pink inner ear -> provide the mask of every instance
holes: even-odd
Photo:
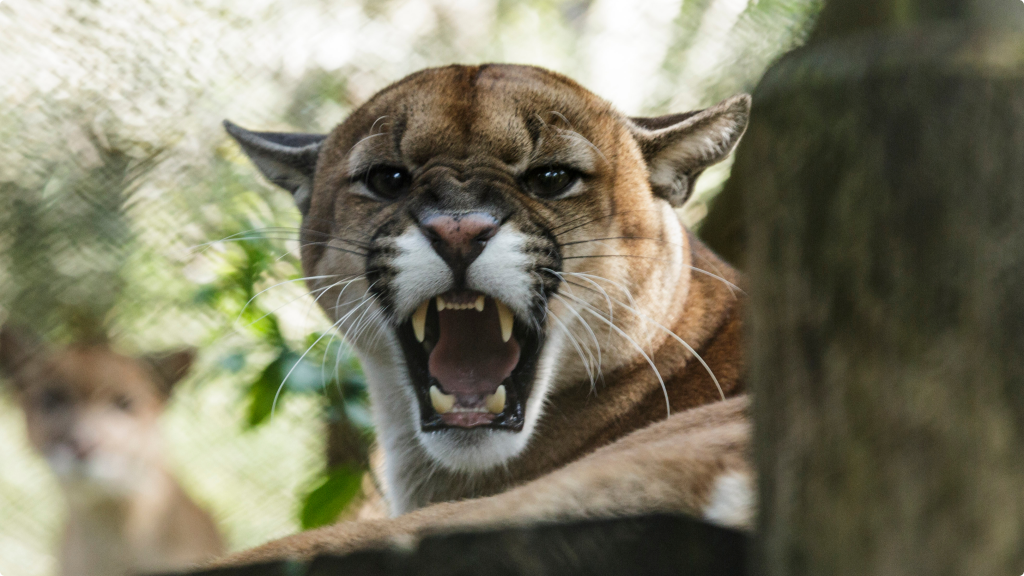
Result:
[[[520,348],[514,337],[503,343],[497,308],[493,301],[489,299],[483,312],[447,309],[439,312],[440,337],[430,354],[428,364],[430,374],[437,379],[445,393],[481,397],[494,393],[497,388],[512,372],[519,360]]]

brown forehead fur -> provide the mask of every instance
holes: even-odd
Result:
[[[551,121],[550,113],[560,114],[577,130],[590,137],[602,120],[618,120],[619,116],[609,104],[568,78],[539,68],[511,65],[453,66],[424,70],[392,85],[379,93],[349,118],[331,137],[334,142],[348,142],[358,138],[383,116],[391,116],[389,122],[394,141],[415,166],[436,155],[466,158],[473,154],[486,153],[511,164],[521,159],[522,150],[530,144],[522,138],[529,135],[528,120]]]
[[[611,105],[567,77],[537,67],[495,64],[476,66],[455,65],[425,70],[399,81],[381,91],[354,112],[328,136],[320,153],[310,209],[304,227],[313,232],[312,242],[303,243],[302,258],[309,271],[326,249],[316,238],[330,231],[330,223],[343,219],[371,228],[383,210],[379,203],[360,198],[343,198],[344,206],[334,205],[339,198],[331,192],[344,188],[350,176],[346,161],[354,146],[373,134],[386,133],[393,162],[407,165],[414,171],[435,158],[462,160],[471,163],[490,163],[500,169],[509,169],[526,160],[524,151],[531,150],[543,125],[553,125],[579,133],[597,149],[603,158],[588,194],[564,201],[556,208],[525,195],[517,198],[527,209],[556,223],[567,210],[579,213],[623,213],[616,223],[624,235],[644,235],[644,218],[628,214],[650,208],[653,199],[649,193],[637,198],[636,190],[648,191],[646,170],[640,151],[626,125],[627,120]]]

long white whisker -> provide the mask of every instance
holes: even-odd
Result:
[[[730,291],[734,299],[736,298],[735,292],[738,291],[745,295],[746,293],[743,289],[722,277],[691,265],[690,267],[693,271],[701,273],[718,280],[724,283]]]
[[[336,283],[334,283],[325,287],[313,290],[291,299],[274,309],[266,313],[262,316],[250,322],[247,326],[251,326],[257,322],[300,300],[305,297],[310,296],[319,292],[323,293],[325,291],[335,286],[342,284],[342,283],[347,282],[343,280]]]
[[[568,132],[564,134],[559,134],[560,137],[565,138],[580,140],[591,148],[608,164],[608,160],[601,150],[588,139],[577,132],[572,130],[568,130],[560,129],[560,131]]]
[[[279,286],[300,281],[333,278],[341,275],[339,274],[332,275],[328,275],[308,277],[303,277],[295,279],[283,281],[275,284],[257,293],[245,303],[235,320],[235,323],[239,321],[247,308],[257,297],[270,290]]]
[[[354,144],[350,150],[350,151],[363,142],[372,138],[380,136],[387,134],[386,132],[380,132],[378,133],[372,134],[361,139]]]
[[[734,298],[736,298],[736,290],[746,295],[745,291],[734,283],[729,281],[720,275],[721,271],[714,262],[704,256],[694,252],[694,255],[709,263],[719,274],[715,274],[695,266],[689,265],[692,270],[706,275],[712,278],[720,281],[728,287]],[[561,246],[584,243],[597,243],[602,246],[610,247],[604,240],[631,239],[638,239],[649,240],[685,249],[685,245],[655,238],[643,237],[623,237],[621,238],[611,238],[596,240],[585,240],[566,243]]]
[[[282,381],[273,399],[271,413],[271,419],[272,421],[276,410],[276,405],[289,377],[299,365],[306,356],[316,345],[321,340],[328,334],[325,332],[310,345],[293,365]],[[372,298],[366,298],[364,301],[354,307],[350,314],[366,303],[372,300]],[[347,315],[333,325],[332,328],[337,326],[349,315]]]
[[[605,323],[622,337],[633,345],[651,367],[655,374],[661,386],[665,398],[666,404],[667,416],[671,415],[670,401],[666,386],[662,377],[654,362],[638,343],[617,326],[608,320],[584,301],[573,296],[568,296],[578,301],[582,305],[584,310],[589,312],[594,316]],[[555,297],[564,300],[561,295],[555,294]]]
[[[587,281],[599,292],[604,295],[609,311],[608,317],[613,323],[614,321],[613,304],[610,295],[599,285],[587,278],[582,278]],[[560,278],[565,282],[564,274],[550,269],[544,269],[548,270]],[[608,340],[605,344],[610,343],[611,333],[608,333]],[[566,273],[569,274],[580,275],[577,273]],[[567,286],[572,286],[567,282],[566,282]],[[571,287],[567,289],[571,291]]]
[[[377,311],[372,310],[372,308],[366,307],[356,320],[354,325],[347,330],[346,333],[351,333],[350,339],[353,341],[357,341],[367,326],[370,319],[374,317]]]
[[[309,314],[311,313],[313,308],[324,295],[328,293],[328,290],[342,283],[340,282],[329,286],[325,289],[321,291],[319,295],[306,307],[306,321],[308,321]],[[345,288],[346,288],[353,283],[365,277],[365,274],[361,274],[345,281]],[[343,287],[342,292],[345,291]]]
[[[575,315],[590,335],[597,350],[597,372],[599,378],[602,369],[603,361],[602,361],[600,344],[593,329],[585,320],[572,306],[568,306],[569,311]],[[571,292],[571,288],[567,288],[570,292]]]
[[[556,321],[576,350],[587,372],[591,385],[591,390],[596,391],[596,383],[592,369],[593,356],[591,354],[589,362],[583,352],[577,340],[563,322],[552,311],[551,315],[552,319]]]
[[[327,362],[326,353],[328,353],[333,342],[338,335],[338,323],[336,323],[329,329],[332,334],[324,353],[324,357],[322,363],[322,375]],[[347,339],[339,338],[339,347],[335,358],[334,373],[336,376],[339,370],[342,348],[350,345]],[[335,312],[341,305],[340,300],[346,290],[353,282],[349,282],[339,293],[333,309]],[[360,299],[365,297],[376,282],[368,286],[363,296],[354,300],[344,303],[347,305]],[[364,278],[364,274],[353,280]],[[341,392],[340,383],[338,383],[339,393]]]
[[[710,367],[703,358],[699,355],[695,349],[674,332],[635,308],[627,305],[613,298],[616,303],[630,311],[639,317],[653,324],[686,348],[702,365],[712,379],[722,399],[726,398],[722,387]],[[608,282],[618,287],[629,296],[629,291],[623,286],[611,280],[596,276],[592,276]],[[566,273],[574,276],[579,275],[576,273]]]
[[[197,244],[189,247],[190,252],[202,248],[207,248],[216,244],[223,242],[252,239],[255,238],[261,238],[264,236],[253,236],[253,238],[238,238],[236,237],[246,234],[254,233],[254,230],[247,230],[239,232],[227,236],[220,239]]]
[[[379,320],[385,316],[385,310],[381,307],[376,310],[373,315],[368,321],[370,325],[372,325],[375,331],[369,338],[369,347],[375,347],[386,330],[388,322]]]
[[[337,374],[340,365],[341,353],[341,349],[340,346],[337,354],[336,354],[334,370],[335,374]],[[346,286],[339,294],[333,309],[335,313],[340,305],[340,299],[348,286]],[[363,296],[365,298],[368,293],[379,280],[369,284]],[[346,337],[343,341],[345,345],[351,347],[351,341]],[[331,332],[337,332],[333,327]],[[351,301],[346,303],[347,306]]]
[[[340,300],[344,293],[351,284],[349,283],[340,291],[337,298],[334,306],[331,310],[336,313],[338,309],[341,305]],[[375,283],[369,285],[366,291],[363,296],[365,296],[373,286],[377,282],[373,282]],[[345,303],[346,305],[354,301],[350,301]],[[365,274],[360,276],[365,279]]]
[[[346,329],[345,329],[343,325],[338,328],[345,333],[347,339],[352,342],[355,342],[360,335],[362,327],[362,323],[366,316],[372,309],[368,307],[366,307],[355,320],[355,324]],[[369,285],[362,296],[364,299],[368,298],[372,300],[376,298],[370,294],[370,291],[376,282]]]
[[[631,306],[635,309],[637,304],[632,295],[630,290],[622,284],[600,276],[590,274],[580,273],[566,272],[566,274],[577,276],[594,284],[591,278],[606,281],[620,289],[625,295]]]
[[[607,163],[608,160],[601,150],[588,139],[576,131],[575,130],[571,122],[561,113],[555,110],[548,111],[562,120],[568,127],[567,129],[554,126],[553,127],[561,132],[566,132],[569,134],[560,134],[560,136],[578,138],[588,145]]]

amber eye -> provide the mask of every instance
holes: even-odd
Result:
[[[132,399],[128,395],[120,394],[115,397],[113,401],[114,406],[118,409],[125,412],[131,412],[134,406]]]
[[[543,166],[532,170],[525,176],[525,181],[531,193],[542,198],[552,198],[565,191],[580,178],[580,173],[572,169],[559,166]]]
[[[70,398],[65,391],[55,388],[50,388],[43,391],[39,398],[39,404],[41,409],[45,412],[54,412],[66,408],[70,403]]]
[[[365,176],[364,183],[373,193],[385,199],[393,200],[402,197],[408,193],[411,179],[407,171],[401,168],[389,166],[380,166],[371,169]]]

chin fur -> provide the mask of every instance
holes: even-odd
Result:
[[[520,432],[514,432],[484,428],[476,428],[462,430],[452,429],[426,432],[418,431],[417,437],[427,454],[443,467],[452,471],[469,473],[486,471],[502,465],[520,453],[527,444],[529,434],[525,428]]]

